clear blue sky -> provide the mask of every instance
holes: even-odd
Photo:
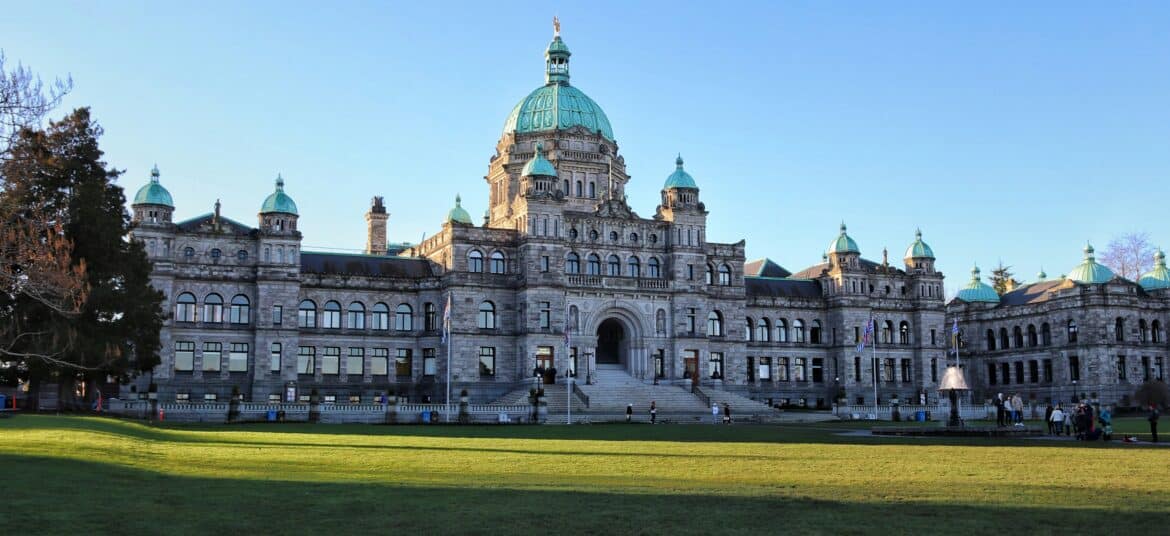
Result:
[[[157,161],[181,219],[204,213],[221,197],[226,215],[250,224],[279,171],[299,206],[305,247],[362,248],[365,241],[363,215],[373,194],[387,196],[392,241],[413,241],[437,231],[457,192],[478,223],[487,201],[484,175],[505,118],[515,103],[543,82],[543,51],[551,36],[551,16],[559,14],[572,57],[572,81],[606,110],[632,176],[628,200],[639,214],[651,217],[676,153],[681,151],[710,211],[710,240],[747,240],[748,258],[767,256],[793,271],[816,263],[844,219],[866,257],[880,261],[883,246],[898,260],[920,225],[952,292],[967,281],[972,262],[988,269],[1001,259],[1027,281],[1042,267],[1054,277],[1077,265],[1086,239],[1101,247],[1117,233],[1148,230],[1157,244],[1170,248],[1167,208],[1170,189],[1170,2],[1005,2],[763,2],[759,3],[621,2],[450,3],[316,2],[87,2],[6,2],[0,22],[0,49],[47,77],[71,74],[77,84],[66,106],[90,106],[106,131],[102,144],[109,163],[127,172],[121,182],[131,197]]]

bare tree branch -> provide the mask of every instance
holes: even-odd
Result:
[[[58,78],[48,85],[47,92],[44,82],[28,68],[19,63],[11,71],[7,70],[5,53],[0,49],[0,161],[6,158],[8,150],[21,128],[38,128],[46,115],[60,104],[65,95],[72,91],[73,83],[71,76],[67,76],[64,80]]]
[[[1133,232],[1114,237],[1108,244],[1100,256],[1100,262],[1113,270],[1117,275],[1135,282],[1141,275],[1153,268],[1154,249],[1149,239],[1149,232]]]

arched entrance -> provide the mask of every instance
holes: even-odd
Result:
[[[609,364],[622,364],[623,343],[626,339],[625,330],[621,322],[613,318],[608,318],[599,325],[597,333],[596,363],[600,365]]]

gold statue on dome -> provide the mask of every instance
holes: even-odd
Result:
[[[554,16],[553,20],[554,32],[554,36],[559,36],[560,32],[560,24],[558,16]]]

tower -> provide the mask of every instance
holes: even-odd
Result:
[[[383,203],[383,197],[379,196],[375,196],[372,200],[370,210],[365,214],[365,218],[367,225],[367,238],[366,253],[370,255],[387,255],[387,222],[389,215]]]

